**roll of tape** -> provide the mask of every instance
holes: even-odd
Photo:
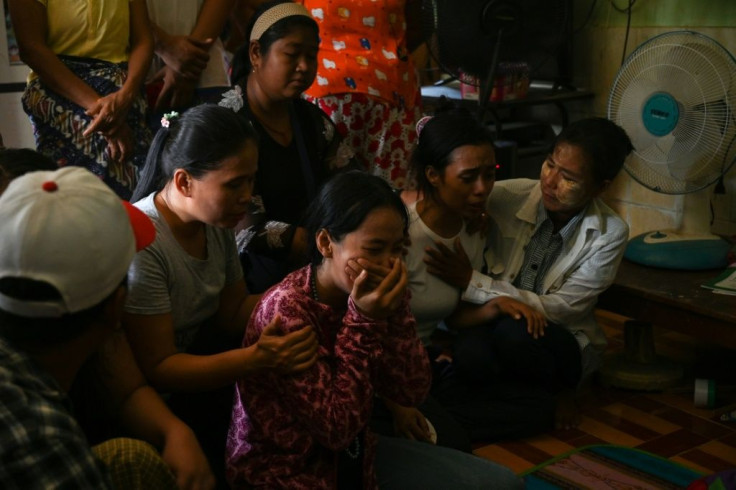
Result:
[[[714,408],[716,401],[716,385],[715,380],[709,379],[695,379],[694,396],[694,406],[701,408]]]

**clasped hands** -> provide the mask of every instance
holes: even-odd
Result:
[[[209,61],[209,51],[214,41],[210,39],[200,41],[189,36],[179,35],[174,35],[163,38],[157,53],[166,64],[156,74],[152,80],[162,82],[162,88],[157,98],[155,108],[155,112],[164,112],[169,110],[188,106],[193,98],[197,83]]]
[[[86,137],[96,132],[104,136],[108,144],[107,149],[109,158],[114,162],[124,162],[132,156],[134,141],[131,130],[126,121],[127,116],[133,101],[133,97],[124,87],[117,91],[101,97],[84,112],[93,119],[82,133]]]

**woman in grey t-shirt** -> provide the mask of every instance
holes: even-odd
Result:
[[[137,206],[153,219],[158,234],[147,254],[138,254],[129,270],[128,283],[129,293],[125,308],[124,325],[138,363],[153,386],[166,393],[208,392],[225,387],[221,411],[217,409],[217,398],[201,397],[201,407],[193,411],[191,399],[181,404],[193,417],[178,413],[193,426],[207,452],[208,441],[192,419],[206,419],[224,430],[215,436],[211,446],[222,452],[232,396],[231,385],[237,380],[261,369],[275,369],[288,374],[308,368],[316,360],[317,346],[315,333],[308,327],[288,335],[281,335],[278,316],[267,328],[256,344],[207,355],[192,354],[194,338],[207,324],[240,341],[252,310],[260,297],[248,294],[237,254],[232,227],[239,222],[247,211],[257,166],[258,148],[254,130],[247,121],[229,109],[213,105],[202,105],[192,108],[180,117],[174,113],[164,116],[161,129],[155,138],[134,197]],[[214,456],[210,460],[221,466],[222,457]]]

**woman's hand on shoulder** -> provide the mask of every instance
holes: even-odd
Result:
[[[408,283],[408,275],[406,266],[402,259],[395,258],[392,263],[390,271],[379,281],[381,271],[386,269],[360,258],[358,264],[364,268],[354,280],[351,295],[356,305],[362,313],[371,318],[378,320],[384,320],[393,314],[400,306],[405,294]]]
[[[308,325],[300,329],[284,335],[281,325],[281,317],[278,313],[269,324],[263,330],[255,346],[256,356],[256,362],[260,368],[273,369],[282,373],[296,373],[307,369],[312,366],[317,359],[319,346],[317,336],[312,326]]]

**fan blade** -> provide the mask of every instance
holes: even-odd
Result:
[[[687,35],[683,40],[679,36],[656,48],[657,56],[654,60],[659,66],[658,72],[663,84],[671,87],[678,101],[685,106],[704,104],[723,99],[724,94],[728,93],[732,86],[731,75],[732,65],[727,58],[721,55],[715,48],[724,49],[717,45],[704,44],[700,37],[696,37],[697,41],[693,41],[693,35]]]
[[[636,79],[629,83],[628,85],[615,103],[618,108],[617,115],[614,121],[622,127],[630,137],[635,150],[642,152],[656,143],[657,137],[653,135],[645,128],[642,117],[642,111],[645,103],[653,93],[657,91],[656,84],[648,80],[642,79]]]
[[[733,114],[724,100],[718,100],[710,103],[689,108],[685,110],[680,122],[673,132],[676,141],[667,157],[670,170],[672,176],[684,181],[701,182],[705,185],[716,179],[721,171],[719,164],[724,164],[736,136],[736,129],[731,118]]]

